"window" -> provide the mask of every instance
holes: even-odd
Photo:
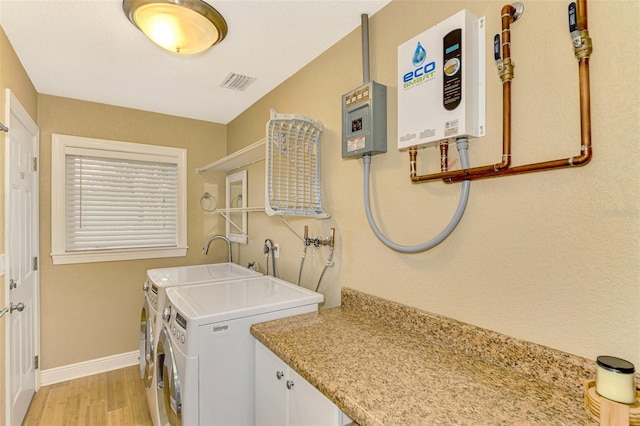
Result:
[[[62,264],[186,256],[186,150],[182,149],[54,134],[52,140],[52,255],[54,264]]]

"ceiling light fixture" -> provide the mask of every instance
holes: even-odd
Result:
[[[228,31],[226,22],[220,13],[208,4],[201,0],[123,0],[123,9],[128,19],[155,43],[167,50],[181,54],[192,54],[199,53],[222,41],[225,37]]]

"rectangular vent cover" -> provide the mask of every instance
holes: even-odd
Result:
[[[230,73],[225,79],[220,86],[226,88],[240,91],[244,91],[248,86],[256,80],[256,78],[239,74],[234,73]]]

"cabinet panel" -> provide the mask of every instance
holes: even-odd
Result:
[[[263,345],[256,341],[255,360],[255,389],[256,393],[255,398],[255,417],[256,425],[261,426],[282,426],[288,424],[287,411],[288,398],[285,383],[287,379],[285,375],[287,366],[274,354]]]
[[[289,425],[302,426],[314,426],[341,425],[340,419],[341,411],[330,400],[293,370],[289,369],[289,380],[293,382],[293,386],[289,392]]]
[[[255,413],[256,425],[261,426],[341,426],[351,421],[341,410],[319,391],[262,344],[256,340],[255,361],[255,392]]]

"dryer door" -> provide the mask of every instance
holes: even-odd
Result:
[[[157,377],[158,406],[163,425],[167,420],[171,426],[182,426],[182,420],[181,412],[182,406],[180,381],[174,355],[174,351],[167,327],[164,325],[159,337],[157,348],[158,360]]]
[[[155,317],[151,312],[149,306],[148,299],[145,297],[141,313],[140,328],[140,344],[140,354],[139,358],[140,364],[140,373],[145,387],[151,386],[152,378],[154,357],[153,340],[153,321]]]

